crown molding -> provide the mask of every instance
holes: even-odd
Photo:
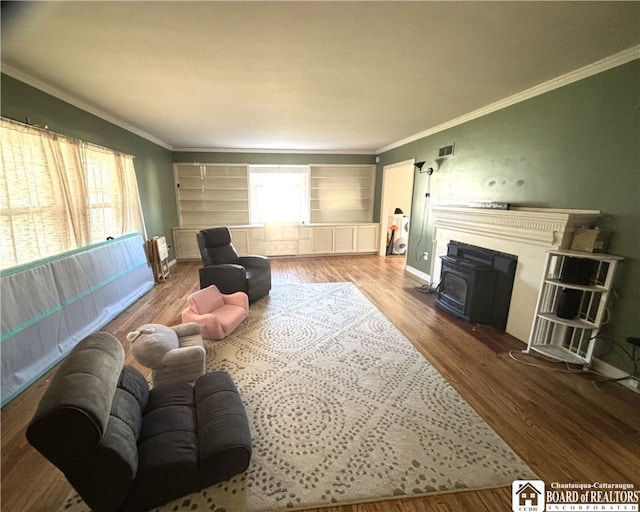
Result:
[[[2,72],[14,78],[128,131],[135,134],[168,150],[178,152],[206,152],[264,154],[334,154],[357,155],[377,155],[459,125],[572,83],[640,58],[640,44],[584,67],[548,81],[479,109],[373,151],[359,150],[355,151],[343,150],[282,149],[218,148],[190,148],[174,147],[162,140],[99,109],[36,79],[25,73],[5,64],[1,66]]]
[[[40,81],[23,72],[3,63],[1,68],[2,72],[43,92],[100,118],[169,150],[173,150],[172,146],[154,136],[107,113],[89,104],[85,103],[70,95]]]
[[[456,126],[478,118],[551,91],[627,63],[640,58],[640,44],[598,61],[530,88],[469,113],[388,145],[377,150],[377,155]]]
[[[174,147],[164,141],[97,108],[81,101],[74,97],[42,82],[25,73],[5,64],[1,64],[2,73],[6,74],[43,92],[83,110],[128,131],[133,133],[173,152],[193,152],[226,153],[269,154],[315,154],[338,155],[360,155],[375,156],[376,151],[357,150],[351,151],[347,150],[279,149],[233,148],[223,148],[207,147],[203,148],[183,147]]]
[[[235,153],[258,154],[311,154],[334,155],[358,155],[375,156],[376,152],[372,150],[371,151],[357,150],[329,150],[307,149],[270,149],[248,148],[217,148],[207,147],[201,148],[183,147],[181,148],[177,147],[172,149],[175,152],[197,152],[220,153]]]

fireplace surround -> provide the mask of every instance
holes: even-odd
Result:
[[[434,206],[434,231],[431,266],[429,276],[407,268],[407,272],[437,284],[441,271],[442,261],[440,257],[446,255],[448,244],[453,240],[517,256],[518,260],[505,331],[526,343],[533,321],[537,296],[541,282],[548,249],[569,248],[576,228],[592,225],[602,216],[600,210],[583,210],[515,207],[508,210],[499,210],[453,206]]]

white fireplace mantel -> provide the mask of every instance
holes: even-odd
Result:
[[[518,260],[506,331],[522,341],[527,341],[534,315],[535,306],[544,268],[545,257],[547,250],[570,247],[575,229],[587,225],[593,225],[601,216],[600,210],[549,209],[543,208],[513,208],[508,210],[476,208],[453,206],[432,206],[435,228],[433,241],[431,277],[433,282],[438,282],[440,278],[441,257],[447,253],[447,244],[452,240],[487,248],[517,256]]]
[[[437,228],[521,241],[527,243],[546,246],[550,248],[567,248],[570,244],[576,227],[593,224],[601,215],[600,211],[594,210],[545,209],[541,208],[515,208],[507,210],[457,207],[451,206],[435,206],[431,209],[435,214],[435,224]]]

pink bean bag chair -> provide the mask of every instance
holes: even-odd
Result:
[[[196,322],[202,326],[202,338],[210,340],[221,340],[229,334],[248,316],[249,308],[248,294],[241,292],[237,292],[230,294],[222,294],[215,285],[211,285],[201,290],[193,293],[187,298],[188,306],[182,313],[182,322]]]

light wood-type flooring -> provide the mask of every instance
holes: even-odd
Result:
[[[292,282],[298,283],[353,281],[404,334],[530,467],[547,483],[590,482],[631,483],[640,490],[640,395],[616,383],[596,384],[605,378],[586,372],[569,372],[565,366],[543,361],[521,352],[525,344],[485,326],[473,326],[452,318],[433,307],[433,297],[415,291],[419,284],[405,275],[403,257],[353,256],[272,259],[273,284]],[[1,454],[1,511],[6,512],[57,511],[71,490],[61,473],[29,446],[24,435],[26,427],[55,368],[2,409]],[[169,281],[160,284],[105,327],[121,340],[139,325],[150,322],[172,325],[178,323],[187,295],[198,288],[198,261],[174,264]],[[321,509],[326,512],[423,512],[427,511],[494,512],[511,510],[511,488],[463,492],[424,498],[397,500]],[[135,364],[128,354],[127,362]]]

